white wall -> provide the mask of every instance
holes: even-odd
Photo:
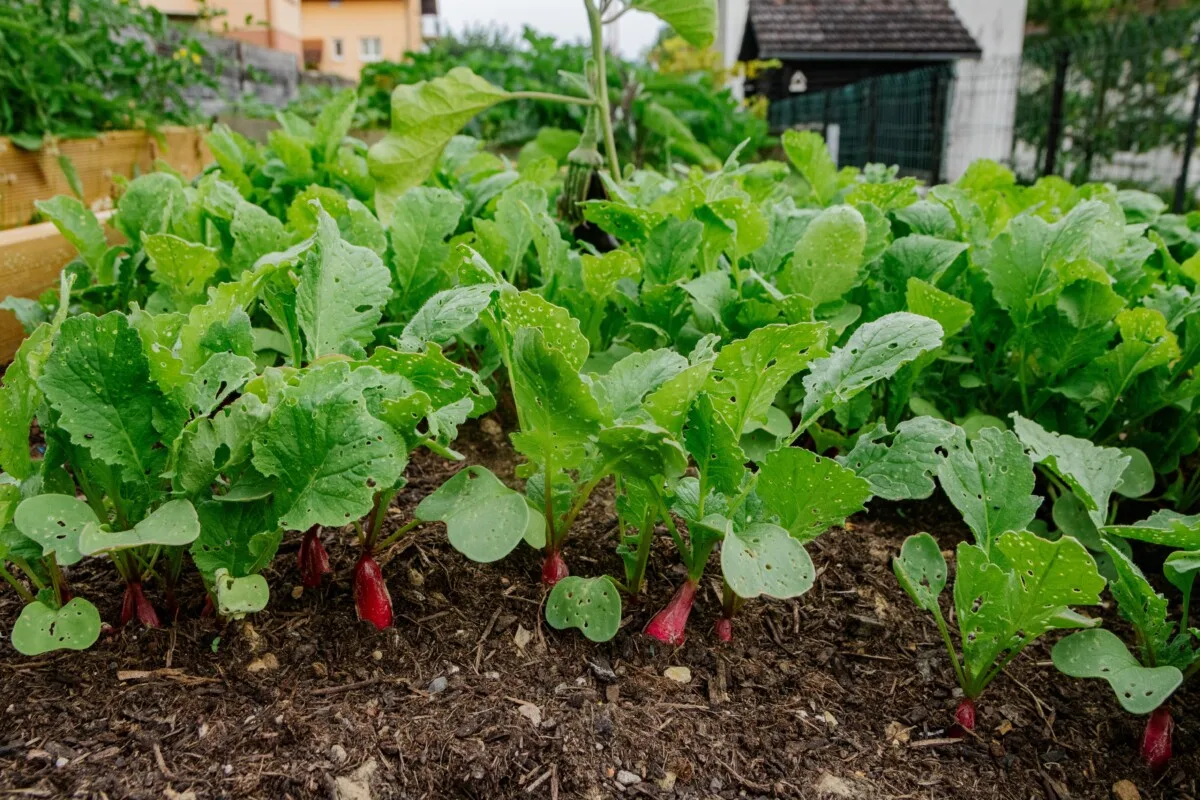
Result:
[[[749,0],[718,0],[718,10],[719,30],[717,40],[714,47],[723,54],[724,65],[729,68],[737,61],[740,50],[748,16]]]
[[[943,180],[952,181],[959,177],[971,162],[982,157],[1008,162],[1012,153],[1013,127],[1020,76],[1021,55],[1023,46],[1026,9],[1026,0],[950,0],[950,4],[983,51],[979,61],[962,60],[955,65],[956,78],[948,128],[948,143],[944,161]]]

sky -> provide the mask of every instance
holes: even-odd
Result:
[[[587,17],[581,0],[438,0],[443,24],[454,32],[491,23],[518,34],[526,23],[543,33],[553,34],[568,41],[586,40],[588,33]],[[635,58],[642,54],[655,40],[661,24],[658,19],[644,12],[629,12],[616,23],[619,51],[624,58]]]

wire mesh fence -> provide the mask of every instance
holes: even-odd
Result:
[[[1180,206],[1194,207],[1200,176],[1200,159],[1191,158],[1200,106],[1200,10],[1193,9],[1109,19],[1071,37],[1028,36],[1020,58],[992,58],[911,69],[772,103],[769,117],[775,130],[804,126],[825,132],[842,165],[860,166],[873,161],[898,164],[903,172],[930,180],[954,179],[975,158],[986,157],[1007,163],[1026,182],[1051,173],[1075,182],[1107,181],[1157,192]]]

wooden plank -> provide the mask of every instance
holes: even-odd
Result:
[[[175,126],[161,129],[162,141],[145,131],[120,131],[101,134],[91,138],[63,140],[43,146],[40,151],[26,151],[16,147],[7,137],[0,137],[0,229],[26,225],[36,217],[35,201],[72,192],[59,163],[59,155],[66,156],[74,166],[83,188],[84,201],[94,208],[101,208],[112,199],[116,187],[114,179],[118,174],[130,178],[152,171],[159,158],[189,179],[199,174],[212,159],[203,140],[205,129]]]
[[[0,299],[6,296],[37,298],[46,290],[57,286],[61,269],[77,255],[77,251],[59,233],[53,224],[48,222],[0,232]],[[24,338],[24,331],[12,313],[0,310],[0,365],[10,360]],[[101,212],[98,216],[103,223],[112,212]],[[110,239],[117,240],[120,235],[109,228]]]

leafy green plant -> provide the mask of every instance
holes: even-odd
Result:
[[[1103,526],[1101,544],[1115,572],[1109,585],[1121,615],[1132,627],[1137,641],[1132,653],[1116,634],[1103,630],[1079,632],[1061,641],[1052,652],[1055,666],[1072,677],[1104,679],[1111,685],[1121,706],[1131,714],[1150,715],[1142,741],[1141,756],[1156,771],[1164,770],[1171,756],[1173,719],[1166,700],[1188,679],[1200,672],[1200,629],[1189,627],[1191,597],[1195,579],[1200,570],[1200,516],[1187,517],[1162,509],[1144,521],[1128,525]],[[1124,538],[1175,548],[1163,562],[1163,576],[1182,596],[1178,621],[1170,618],[1168,600],[1154,588],[1130,556]]]
[[[1049,541],[1027,530],[1042,500],[1032,493],[1035,480],[1032,461],[1013,432],[984,427],[968,446],[965,433],[959,429],[948,441],[936,469],[939,482],[970,528],[974,542],[959,544],[956,555],[957,573],[954,580],[953,606],[960,633],[961,661],[939,602],[948,581],[948,566],[935,539],[925,532],[908,538],[892,566],[899,582],[918,607],[932,614],[948,651],[955,676],[964,696],[955,714],[958,726],[968,731],[975,727],[975,701],[996,677],[1035,640],[1053,630],[1095,627],[1099,622],[1074,612],[1071,607],[1098,604],[1105,581],[1088,551],[1071,536]]]
[[[21,148],[40,149],[45,137],[81,137],[108,130],[154,128],[167,123],[191,123],[197,120],[187,94],[194,87],[216,85],[202,65],[207,54],[198,40],[181,34],[160,10],[133,2],[109,2],[105,0],[73,0],[67,3],[38,0],[15,0],[5,4],[0,24],[0,135],[10,136]]]

